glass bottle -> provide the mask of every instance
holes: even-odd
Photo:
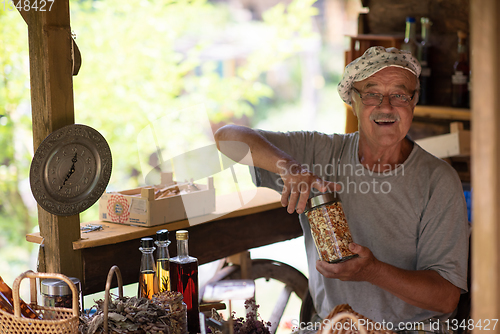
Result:
[[[0,276],[0,308],[5,311],[10,313],[14,313],[14,306],[12,290],[3,280]],[[40,318],[31,307],[27,304],[21,299],[20,304],[21,315],[26,318],[36,319],[40,319]]]
[[[402,50],[410,51],[412,55],[416,57],[418,56],[418,43],[416,39],[416,29],[415,25],[416,25],[414,17],[407,17],[406,20],[405,36],[404,41],[401,47]]]
[[[430,98],[429,94],[431,90],[430,86],[432,81],[430,80],[431,74],[431,69],[429,63],[429,59],[431,46],[429,41],[430,29],[432,22],[427,17],[421,17],[421,24],[422,28],[421,33],[422,40],[419,46],[419,52],[418,59],[420,62],[422,70],[421,69],[420,82],[421,86],[420,89],[419,104],[424,105],[430,104]]]
[[[458,31],[458,56],[457,60],[454,64],[454,73],[452,76],[452,107],[467,108],[469,107],[469,89],[468,85],[470,68],[469,65],[468,52],[466,42],[467,34],[462,31]]]
[[[139,249],[142,253],[140,268],[138,295],[139,298],[146,298],[151,299],[154,294],[157,293],[157,286],[155,283],[156,270],[155,266],[155,262],[153,257],[153,253],[155,249],[153,241],[153,238],[147,237],[141,239],[141,246]]]
[[[198,287],[198,262],[197,258],[189,256],[188,249],[188,231],[184,230],[180,230],[176,232],[177,246],[177,256],[170,260],[170,267],[171,289],[173,291],[181,292],[187,307],[188,329],[189,333],[200,333],[199,318],[199,302],[198,298],[199,294]]]
[[[0,292],[0,308],[1,310],[11,314],[14,314],[14,309],[10,302],[4,294]]]
[[[155,243],[157,247],[157,258],[156,263],[158,286],[158,292],[170,291],[170,258],[169,254],[168,247],[170,243],[168,231],[167,229],[163,229],[156,232],[157,239]]]

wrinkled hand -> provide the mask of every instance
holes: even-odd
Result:
[[[323,261],[316,261],[316,268],[324,277],[338,279],[342,281],[366,281],[370,282],[377,274],[378,267],[379,262],[368,248],[362,246],[354,243],[349,243],[349,249],[354,253],[359,255],[357,257],[344,262],[333,264]]]
[[[287,213],[293,213],[295,209],[299,214],[303,212],[310,193],[314,188],[321,192],[334,191],[338,191],[342,188],[337,184],[322,179],[297,163],[293,163],[285,167],[280,167],[280,175],[284,184],[281,199],[282,206],[287,208]]]

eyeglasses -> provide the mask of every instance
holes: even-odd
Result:
[[[352,90],[356,92],[360,97],[363,104],[367,106],[378,106],[383,102],[384,95],[380,93],[360,93],[357,89],[353,87]],[[390,104],[395,107],[403,107],[408,106],[410,101],[415,97],[416,89],[411,97],[407,95],[401,94],[392,94],[388,96]]]

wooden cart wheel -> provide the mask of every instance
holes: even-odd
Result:
[[[285,284],[283,289],[274,308],[270,318],[271,326],[270,330],[271,334],[275,333],[292,292],[293,292],[304,302],[308,294],[308,279],[300,271],[289,265],[278,261],[266,259],[252,259],[251,264],[250,277],[246,277],[255,280],[259,278],[265,278],[268,282],[271,278]],[[214,282],[227,279],[241,279],[241,268],[238,264],[224,267],[217,272],[210,282]]]

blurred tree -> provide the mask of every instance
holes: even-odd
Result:
[[[138,147],[137,136],[142,130],[167,114],[200,104],[204,105],[211,122],[217,123],[231,118],[251,114],[262,98],[272,96],[272,89],[260,80],[262,74],[300,50],[302,46],[301,41],[314,35],[310,18],[316,14],[312,0],[295,0],[289,5],[278,4],[263,15],[263,21],[239,20],[227,3],[211,3],[204,0],[71,0],[71,23],[82,57],[82,66],[78,76],[74,77],[75,122],[89,125],[101,132],[110,144],[113,156],[113,168],[111,186],[119,190],[141,185],[138,151],[146,151],[148,147]],[[19,13],[0,8],[0,72],[2,76],[0,84],[0,246],[8,240],[19,245],[36,224],[36,211],[28,209],[30,202],[22,195],[29,192],[29,167],[32,155],[31,122],[29,111],[29,78],[27,40],[27,28]],[[191,115],[179,113],[163,131],[174,134],[180,125],[190,121]],[[186,134],[192,143],[203,142],[212,134],[192,131]],[[95,206],[83,214],[82,221],[93,220],[97,217]],[[224,66],[234,64],[234,71],[226,71]],[[172,142],[164,145],[178,145],[172,137]]]
[[[29,101],[29,81],[27,29],[26,24],[18,13],[1,8],[0,13],[0,34],[2,42],[0,44],[0,229],[4,232],[0,234],[0,248],[3,248],[7,241],[14,241],[17,245],[23,240],[26,233],[31,232],[35,219],[31,216],[22,196],[27,190],[21,186],[29,173],[30,157],[32,153],[31,118],[29,111],[29,105],[21,102]]]

